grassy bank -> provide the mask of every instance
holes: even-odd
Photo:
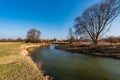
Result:
[[[26,52],[24,52],[26,48],[22,49],[19,47],[22,45],[24,45],[24,48],[26,44],[28,46],[29,44],[20,43],[14,42],[15,43],[11,42],[3,42],[1,43],[0,44],[0,80],[47,80],[47,77],[44,77],[42,73],[36,66],[29,56],[27,56],[22,54]],[[21,55],[22,50],[23,52]]]

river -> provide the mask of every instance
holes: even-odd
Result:
[[[38,50],[33,54],[31,55],[32,59],[36,62],[42,61],[42,68],[44,72],[45,70],[47,74],[54,77],[54,80],[120,80],[120,60],[116,59],[108,58],[92,57],[94,56],[80,54],[64,51],[58,50],[54,48],[54,45],[50,45],[52,46],[46,48],[42,48]]]

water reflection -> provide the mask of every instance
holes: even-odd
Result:
[[[119,80],[120,78],[120,61],[116,59],[102,58],[94,57],[87,55],[77,54],[69,52],[58,50],[54,49],[54,45],[50,46],[50,48],[43,48],[36,51],[35,54],[32,54],[32,59],[35,61],[42,61],[42,66],[43,70],[47,71],[46,72],[54,77],[54,80]]]

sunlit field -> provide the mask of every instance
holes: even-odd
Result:
[[[23,43],[17,42],[0,42],[0,57],[14,55],[19,54],[20,51],[19,48]]]
[[[23,43],[15,42],[1,42],[0,45],[0,80],[44,80],[44,77],[43,77],[41,72],[40,72],[36,66],[32,61],[30,57],[24,56],[20,54],[20,46],[24,44]]]

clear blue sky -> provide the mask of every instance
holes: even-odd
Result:
[[[41,31],[42,33],[42,34],[41,38],[46,39],[51,39],[55,37],[55,38],[62,39],[66,39],[68,35],[68,29],[74,25],[74,18],[81,15],[84,10],[95,3],[99,2],[101,0],[0,0],[0,38],[15,38],[20,37],[25,38],[26,36],[27,31],[32,28],[35,28]],[[110,31],[107,35],[111,35],[111,33],[114,35],[120,35],[120,16],[112,25],[112,27]]]

